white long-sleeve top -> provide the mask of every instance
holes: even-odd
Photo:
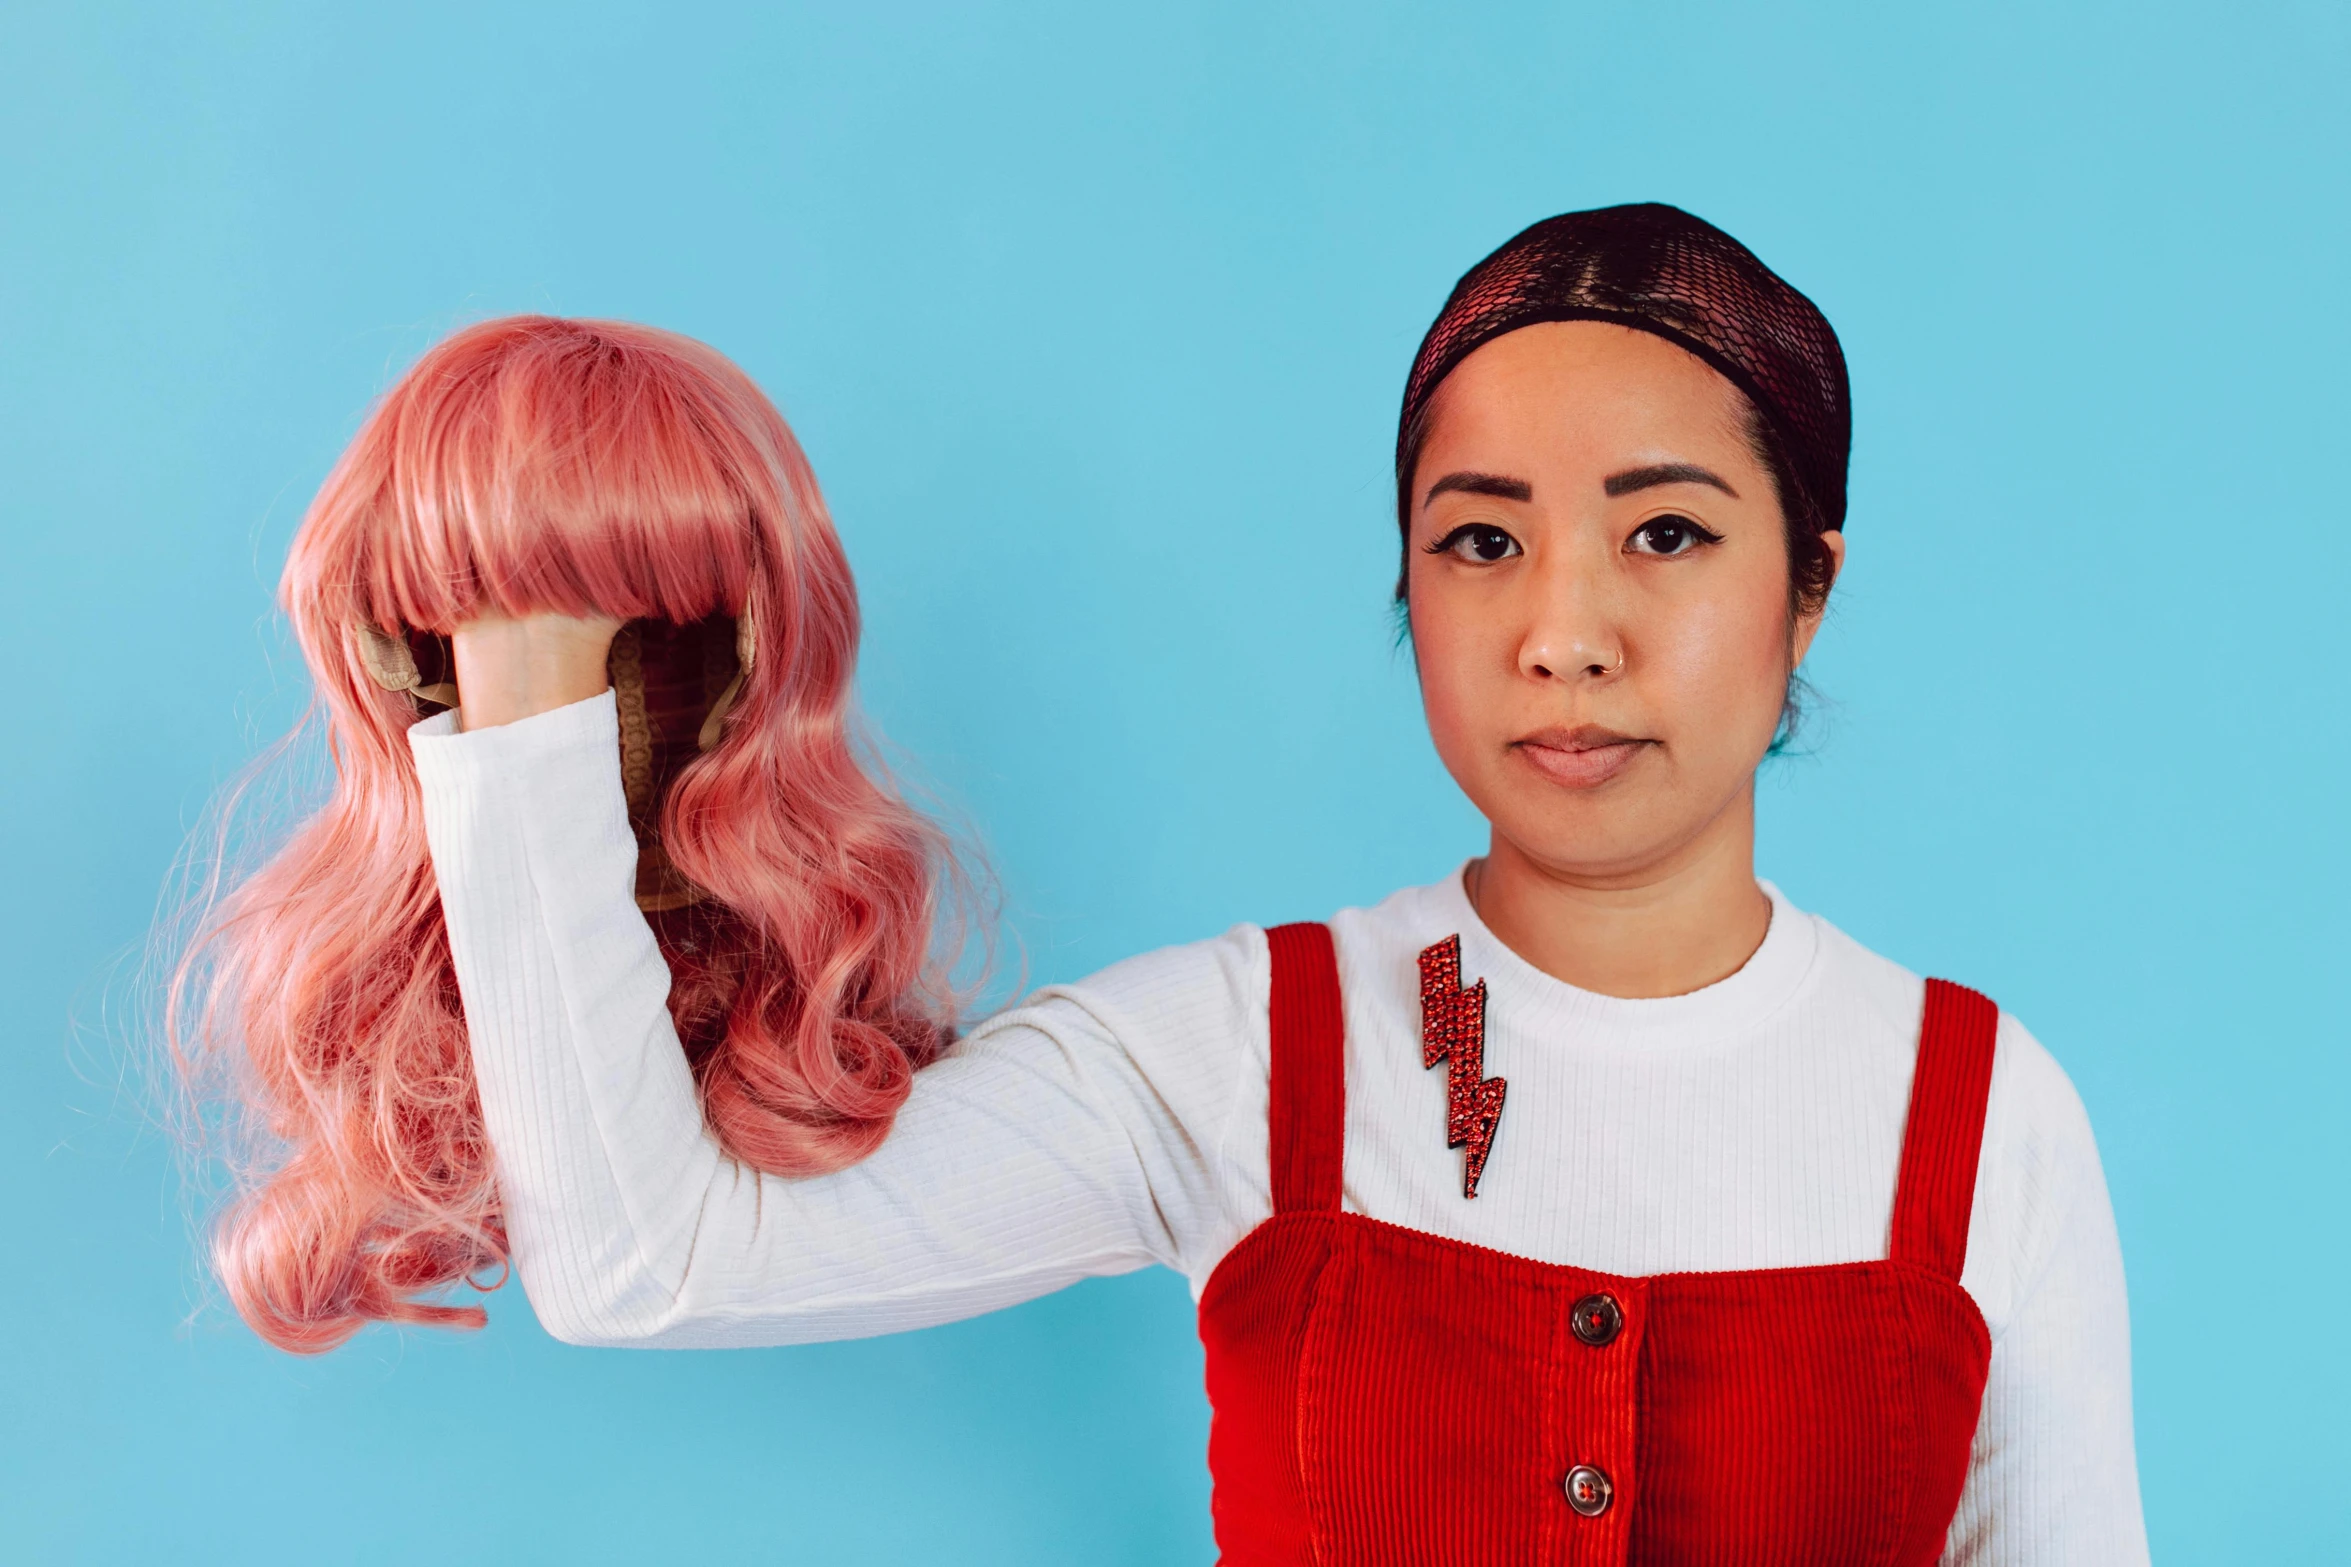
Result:
[[[1221,1258],[1271,1211],[1267,1128],[1270,960],[1257,926],[1131,959],[989,1018],[919,1076],[891,1135],[871,1158],[837,1174],[793,1181],[760,1174],[727,1159],[707,1129],[665,1003],[671,975],[632,897],[637,849],[626,815],[610,694],[509,725],[460,735],[446,714],[412,728],[427,825],[517,1272],[547,1331],[581,1345],[765,1346],[879,1334],[977,1315],[1098,1275],[1161,1263],[1187,1275],[1196,1298]],[[1345,1208],[1516,1255],[1625,1275],[1819,1265],[1885,1255],[1924,983],[1778,895],[1763,945],[1733,977],[1678,998],[1627,1001],[1576,989],[1530,966],[1484,928],[1455,877],[1331,919],[1346,1008]],[[2063,1070],[2017,1022],[2002,1016],[1963,1280],[1993,1335],[1989,1386],[1947,1561],[1972,1565],[2145,1562],[2132,1436],[2127,1311],[2117,1233],[2086,1114]],[[1486,1070],[1509,1078],[1509,1099],[1474,1203],[1461,1197],[1461,1154],[1444,1146],[1445,1072],[1422,1069],[1417,953],[1458,934],[1464,984],[1487,981]]]

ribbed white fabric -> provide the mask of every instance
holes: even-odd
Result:
[[[1224,1253],[1270,1212],[1267,1114],[1269,957],[1258,927],[1132,959],[989,1019],[922,1075],[888,1142],[865,1163],[825,1178],[785,1181],[734,1165],[708,1135],[665,1005],[669,973],[632,897],[636,852],[620,783],[610,694],[514,724],[459,736],[447,714],[410,731],[517,1271],[547,1331],[581,1345],[753,1346],[885,1333],[980,1314],[1095,1276],[1161,1263],[1187,1274],[1196,1297]],[[1737,975],[1689,996],[1632,1002],[1581,991],[1533,969],[1485,930],[1454,877],[1333,918],[1347,1021],[1346,1206],[1390,1222],[1538,1259],[1624,1274],[1787,1267],[1884,1255],[1924,983],[1778,895],[1767,940]],[[1946,1560],[1970,1565],[2145,1562],[2132,1437],[2127,1313],[2117,1235],[2086,1114],[2063,1072],[2021,1025],[2003,1016],[1963,1283],[1987,1317],[1995,1349],[1973,1464]],[[1488,982],[1486,1070],[1509,1079],[1508,1103],[1476,1201],[1460,1196],[1460,1154],[1444,1147],[1444,1072],[1421,1069],[1416,954],[1457,932],[1465,982]]]

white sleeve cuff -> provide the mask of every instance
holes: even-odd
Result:
[[[461,768],[476,772],[513,770],[568,753],[600,755],[618,747],[617,699],[609,689],[595,696],[503,725],[467,731],[458,729],[458,710],[452,709],[417,722],[408,729],[409,743],[421,769],[446,776]]]

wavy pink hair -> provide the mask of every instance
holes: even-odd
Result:
[[[225,1059],[269,1153],[248,1163],[213,1243],[214,1264],[242,1317],[273,1345],[310,1353],[337,1345],[369,1320],[479,1327],[486,1313],[426,1297],[502,1269],[508,1251],[406,731],[418,707],[370,680],[354,631],[362,623],[442,632],[480,614],[556,612],[684,622],[749,613],[758,653],[719,743],[680,772],[661,809],[662,846],[704,901],[652,920],[674,978],[670,1003],[715,1135],[735,1158],[784,1176],[827,1172],[860,1160],[884,1138],[917,1070],[942,1050],[953,1005],[932,930],[953,865],[941,835],[862,758],[850,691],[860,623],[851,573],[810,469],[788,426],[745,374],[702,343],[618,322],[515,316],[464,329],[433,348],[389,390],[317,495],[292,545],[280,592],[324,710],[333,793],[267,864],[219,903],[173,976],[165,1028],[182,1069]]]

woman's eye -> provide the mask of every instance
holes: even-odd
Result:
[[[1431,553],[1450,554],[1465,561],[1482,564],[1496,562],[1522,552],[1518,542],[1502,528],[1484,524],[1469,524],[1456,529],[1432,548]]]
[[[1718,542],[1721,537],[1687,517],[1668,515],[1649,520],[1637,530],[1630,541],[1636,552],[1670,556],[1688,553],[1703,544]]]

